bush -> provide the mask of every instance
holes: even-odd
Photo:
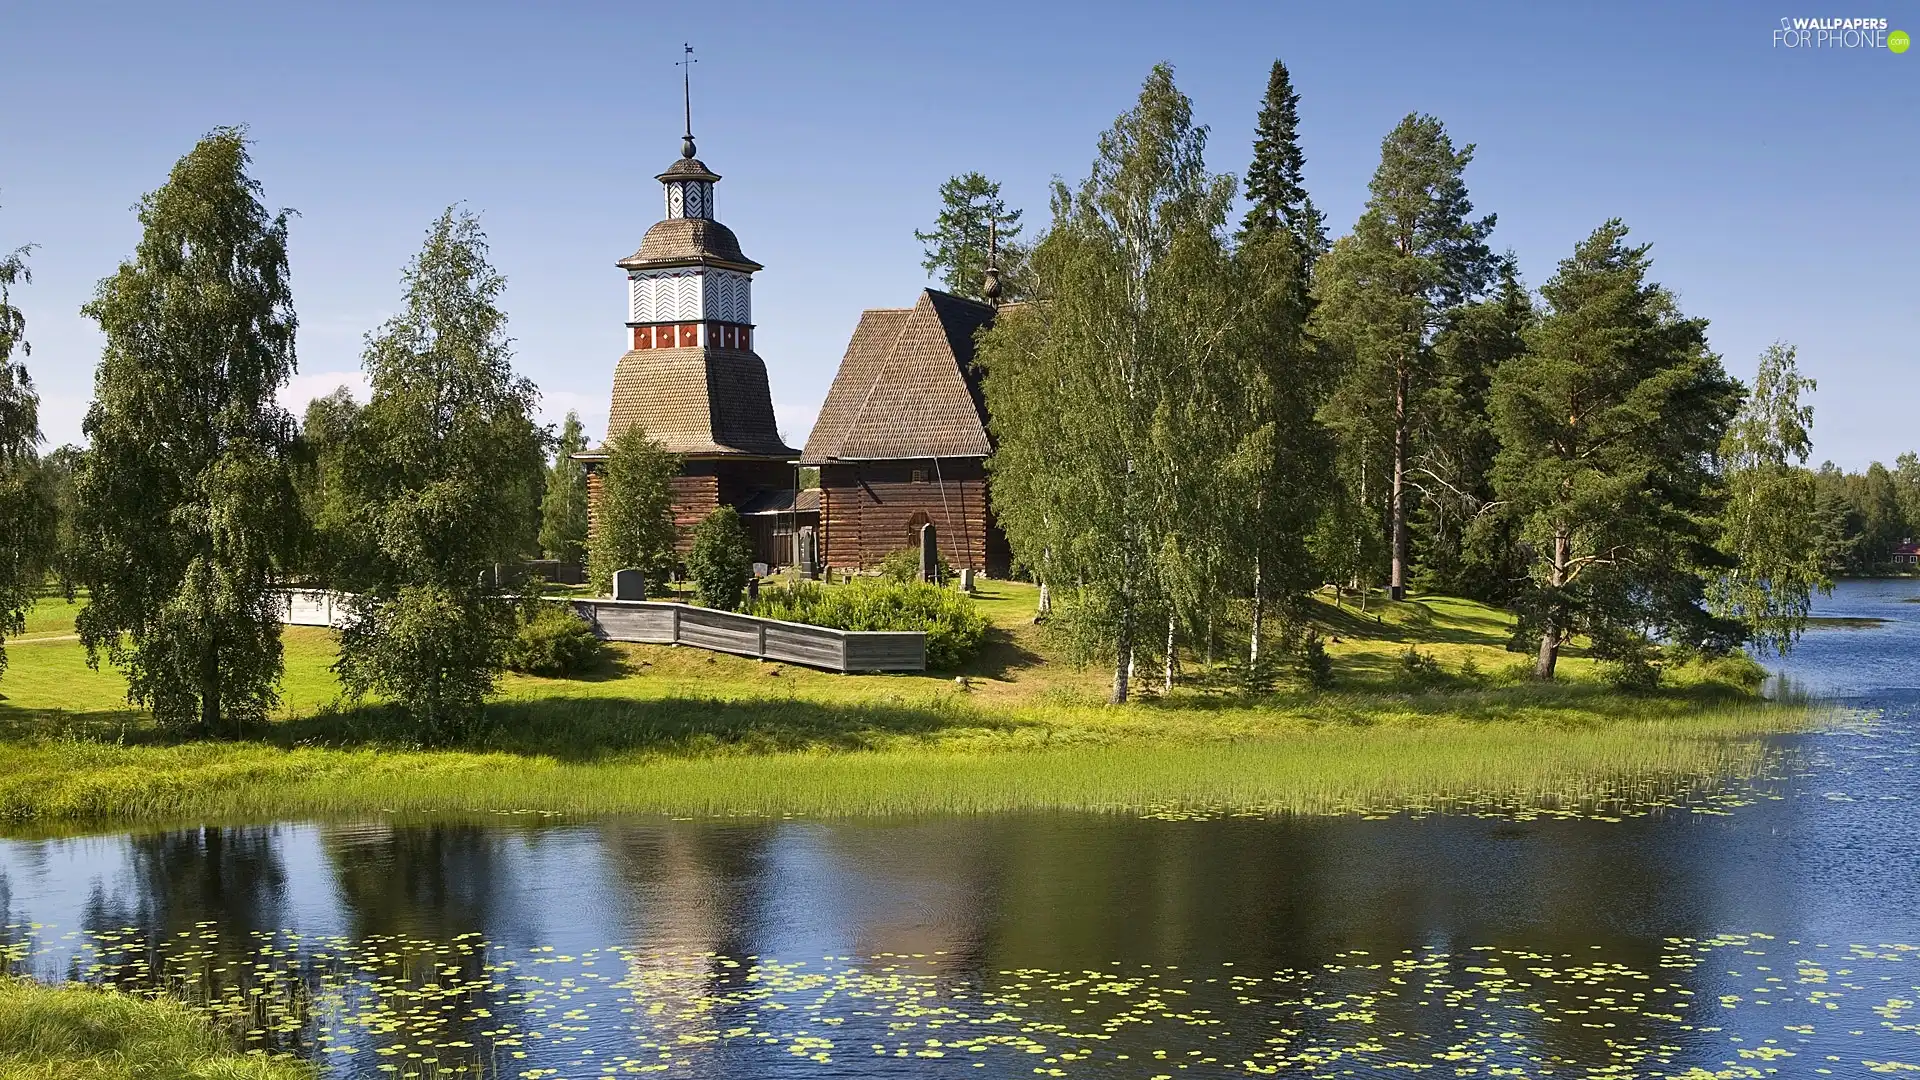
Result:
[[[908,547],[894,551],[884,557],[878,569],[881,577],[887,580],[904,584],[920,581],[920,550],[916,547]],[[944,582],[952,577],[953,571],[944,558],[936,553],[936,569],[938,580]]]
[[[1438,661],[1431,655],[1420,651],[1416,646],[1409,645],[1400,655],[1400,663],[1405,673],[1418,683],[1431,683],[1441,676],[1442,670]]]
[[[688,574],[695,586],[697,599],[703,606],[733,611],[739,607],[742,594],[752,576],[752,551],[749,539],[737,511],[729,506],[720,506],[694,528],[691,548],[686,559]]]
[[[988,623],[971,598],[953,589],[918,582],[860,581],[833,587],[802,581],[764,589],[748,613],[753,615],[845,630],[866,631],[920,631],[926,634],[927,663],[930,669],[951,669],[963,665],[977,653]]]
[[[1318,633],[1309,628],[1305,636],[1302,647],[1302,664],[1308,685],[1317,690],[1329,689],[1334,683],[1333,661]]]
[[[599,665],[605,648],[588,623],[564,603],[550,601],[537,604],[523,612],[517,622],[515,634],[504,646],[504,665],[511,671],[548,677],[563,677],[585,673]]]

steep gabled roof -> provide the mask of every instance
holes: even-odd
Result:
[[[985,411],[973,362],[975,333],[994,318],[991,306],[933,290],[924,290],[913,309],[869,309],[861,318],[802,455],[803,462],[816,465],[831,460],[869,460],[944,457],[986,457],[991,451],[985,424]]]

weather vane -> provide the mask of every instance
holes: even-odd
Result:
[[[683,68],[683,103],[685,110],[686,129],[683,139],[683,158],[694,158],[696,150],[691,128],[690,85],[690,66],[698,60],[693,55],[694,51],[690,43],[683,43],[683,59],[675,64]]]

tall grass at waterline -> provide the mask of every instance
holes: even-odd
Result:
[[[257,742],[126,745],[59,739],[15,747],[0,786],[0,821],[28,824],[254,820],[368,812],[629,812],[692,815],[844,816],[1044,810],[1147,813],[1186,808],[1225,812],[1323,814],[1447,807],[1565,807],[1603,800],[1664,799],[1667,792],[1757,777],[1777,762],[1759,735],[1813,721],[1806,709],[1729,707],[1664,718],[1477,722],[1412,715],[1383,723],[1353,724],[1160,710],[1161,727],[1133,717],[1125,728],[1047,721],[1044,712],[999,728],[951,708],[886,714],[887,721],[923,729],[843,731],[843,747],[744,728],[733,741],[701,736],[614,752],[582,744],[570,753],[485,748],[431,751],[390,747],[279,746]]]
[[[207,1019],[180,1003],[79,986],[50,987],[0,976],[0,1080],[311,1080],[316,1074],[312,1067],[296,1061],[238,1054],[209,1024]]]

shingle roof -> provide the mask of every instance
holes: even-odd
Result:
[[[649,229],[636,253],[616,263],[622,268],[631,270],[657,266],[709,264],[752,272],[763,268],[742,253],[734,233],[719,222],[703,218],[669,218],[660,221]]]
[[[985,409],[973,360],[975,333],[994,318],[991,306],[933,290],[924,290],[913,309],[869,309],[861,318],[802,455],[802,462],[818,465],[830,459],[859,460],[943,457],[983,457],[992,452],[985,425]]]
[[[690,180],[716,182],[722,178],[710,170],[699,159],[691,157],[681,157],[673,162],[669,167],[655,178],[661,182]]]
[[[616,368],[608,430],[609,439],[637,425],[671,452],[681,454],[736,454],[790,458],[798,452],[783,443],[776,427],[764,361],[751,352],[696,348],[633,350],[622,356]]]

